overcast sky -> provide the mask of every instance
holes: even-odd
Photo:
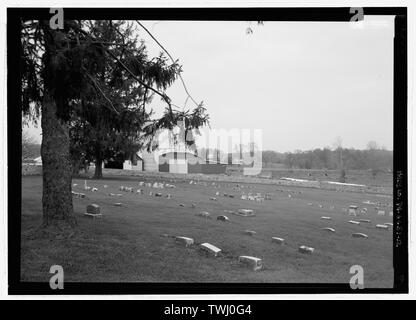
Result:
[[[247,22],[141,21],[183,66],[183,77],[193,97],[198,101],[203,100],[210,116],[210,124],[213,129],[262,129],[262,148],[282,152],[326,147],[332,147],[337,137],[342,137],[343,147],[365,148],[369,141],[373,140],[389,149],[393,149],[393,48],[394,22],[392,17],[367,17],[360,29],[344,22],[266,22],[261,26]],[[183,106],[186,97],[183,87],[179,81],[166,91],[175,104]],[[160,50],[144,32],[139,32],[146,42],[150,54],[156,54]],[[151,106],[159,113],[165,106],[156,97]],[[247,26],[252,26],[253,34],[246,35]],[[30,129],[32,134],[39,135],[39,130]],[[188,100],[188,108],[193,105]]]

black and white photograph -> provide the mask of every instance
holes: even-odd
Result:
[[[286,292],[354,293],[358,292],[407,292],[407,103],[406,8],[344,8],[137,9],[16,8],[8,8],[8,69],[8,106],[9,150],[9,254],[11,290],[18,293],[80,293],[86,287],[86,293],[151,293],[216,293]]]

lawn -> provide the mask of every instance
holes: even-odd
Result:
[[[89,186],[98,187],[97,193],[83,190],[84,180],[73,180],[73,191],[86,193],[86,198],[73,198],[74,209],[78,222],[78,231],[70,238],[51,238],[33,237],[33,231],[40,225],[42,212],[41,208],[42,180],[40,176],[29,176],[22,179],[22,224],[21,277],[22,281],[50,281],[49,267],[55,264],[61,265],[65,273],[65,281],[84,282],[199,282],[348,283],[351,276],[349,272],[350,267],[357,264],[363,266],[365,287],[370,288],[378,287],[391,288],[393,284],[393,269],[392,230],[375,229],[375,225],[393,221],[388,213],[392,208],[382,208],[388,215],[380,216],[374,209],[375,205],[364,205],[363,201],[391,203],[392,197],[370,194],[331,191],[307,188],[288,188],[273,185],[224,183],[189,184],[187,180],[167,181],[176,185],[174,189],[155,189],[147,187],[139,187],[138,181],[161,182],[164,178],[118,177],[109,177],[103,180],[87,180]],[[239,255],[251,255],[262,259],[264,267],[262,271],[253,271],[237,262]],[[259,202],[240,200],[241,193],[270,193],[272,199]],[[204,254],[197,246],[205,241],[222,249],[222,255],[215,257]],[[86,206],[92,203],[100,205],[103,219],[93,219],[83,216]],[[344,209],[352,204],[368,208],[368,214],[364,217],[350,217]],[[241,208],[249,208],[255,211],[255,217],[243,217],[223,212],[225,210],[237,210]],[[176,242],[172,236],[184,236],[194,238],[196,244],[188,248]],[[129,193],[117,190],[121,185],[143,189],[145,194]],[[301,244],[316,248],[312,255],[299,253],[298,249]],[[369,218],[372,223],[356,225],[348,224],[349,219]],[[285,238],[285,246],[271,242],[271,237]],[[351,237],[356,231],[368,234],[368,239]],[[196,215],[203,210],[211,213],[211,220]],[[216,216],[225,214],[231,219],[227,222],[217,221]],[[155,192],[172,195],[171,199],[153,196]],[[322,227],[335,228],[335,233],[323,232]],[[251,236],[243,233],[247,228],[257,233]],[[109,193],[122,193],[121,197],[109,196]],[[224,197],[223,193],[234,194],[235,198]],[[320,216],[330,216],[333,220],[322,220]],[[114,206],[115,202],[122,202],[122,207]],[[217,201],[209,200],[216,196]]]

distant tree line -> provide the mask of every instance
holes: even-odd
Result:
[[[334,150],[327,148],[304,151],[298,150],[294,152],[280,153],[272,151],[263,151],[263,163],[267,166],[274,163],[284,164],[286,168],[293,169],[326,169],[330,170],[341,169],[347,169],[364,170],[368,169],[382,171],[392,170],[393,164],[393,151],[377,148],[368,148],[364,150],[360,150],[349,148],[338,148]]]

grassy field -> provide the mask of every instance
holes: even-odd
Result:
[[[54,264],[63,265],[66,281],[99,282],[257,282],[288,283],[294,282],[321,283],[348,283],[351,276],[348,271],[352,265],[359,264],[364,268],[365,287],[393,287],[392,230],[377,230],[374,224],[392,222],[392,216],[379,216],[372,205],[361,204],[367,200],[384,203],[392,203],[391,197],[303,188],[288,188],[269,185],[249,185],[222,183],[192,185],[185,181],[175,181],[175,189],[156,189],[139,186],[140,177],[110,177],[100,181],[88,180],[88,185],[98,187],[98,192],[83,191],[84,180],[73,180],[77,185],[72,190],[86,193],[86,199],[74,198],[74,208],[79,226],[74,236],[64,239],[33,238],[33,231],[41,224],[41,208],[42,180],[40,176],[22,177],[22,221],[21,280],[26,281],[49,281],[49,267]],[[360,218],[350,216],[344,211],[351,203],[368,209],[367,219],[371,219],[371,224],[349,225],[348,220]],[[251,255],[263,259],[264,269],[255,272],[239,264],[236,258],[240,255]],[[224,253],[218,257],[207,256],[198,249],[198,243],[208,242],[222,249]],[[273,198],[259,203],[240,199],[241,193],[270,193]],[[103,219],[93,219],[83,216],[86,206],[92,203],[100,204]],[[256,217],[242,217],[224,212],[224,210],[237,210],[241,208],[255,209]],[[193,237],[196,245],[187,248],[175,242],[173,236]],[[118,192],[120,185],[144,189],[145,194]],[[305,245],[315,248],[315,252],[309,256],[298,252],[299,245]],[[150,196],[149,191],[173,194],[171,199]],[[281,246],[271,242],[272,236],[284,238],[287,244]],[[212,219],[200,218],[196,214],[202,211],[211,212]],[[362,232],[368,235],[368,239],[352,238],[354,232]],[[216,216],[225,214],[231,219],[227,222],[217,221]],[[337,231],[331,234],[320,229],[324,227],[332,227]],[[257,233],[251,237],[243,233],[247,228]],[[233,193],[235,198],[224,197],[222,193]],[[109,196],[108,193],[122,193],[121,197]],[[330,216],[333,220],[322,220],[320,216]],[[115,202],[122,202],[122,207],[114,206]],[[212,201],[209,197],[216,197],[218,201]],[[383,208],[388,213],[391,208]]]

